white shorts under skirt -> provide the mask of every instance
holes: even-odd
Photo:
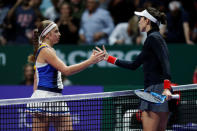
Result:
[[[26,111],[30,113],[36,113],[40,114],[53,116],[54,115],[66,115],[70,114],[69,109],[69,107],[68,107],[66,102],[64,101],[59,102],[59,101],[57,102],[47,102],[31,103],[27,104],[27,109]],[[62,94],[60,93],[53,92],[42,90],[37,90],[32,94],[31,98],[44,98],[58,96],[62,96]]]

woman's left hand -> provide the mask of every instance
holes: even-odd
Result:
[[[163,93],[161,94],[166,96],[166,100],[170,100],[172,98],[172,94],[169,89],[164,89]]]

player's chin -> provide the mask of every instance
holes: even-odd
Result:
[[[59,39],[58,38],[55,42],[55,44],[59,43]]]

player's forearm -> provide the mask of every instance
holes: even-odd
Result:
[[[183,24],[184,28],[184,32],[185,40],[188,41],[190,40],[189,34],[190,30],[189,32],[189,26],[187,22],[186,22]]]
[[[7,15],[9,20],[10,20],[14,13],[14,12],[16,9],[16,8],[21,4],[17,2],[10,10],[8,13],[8,15]]]
[[[64,72],[65,75],[68,76],[75,74],[85,69],[91,65],[93,63],[89,60],[90,59],[86,60],[78,64],[72,65],[67,67]]]
[[[138,68],[141,64],[138,63],[133,61],[119,60],[119,59],[115,62],[115,66],[116,65],[120,67],[129,69],[134,70]]]
[[[108,57],[107,62],[110,63],[114,64],[120,67],[129,69],[134,70],[138,68],[142,63],[141,56],[141,54],[140,54],[135,61],[129,61],[117,59],[116,57],[110,56]]]

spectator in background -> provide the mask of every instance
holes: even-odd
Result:
[[[43,17],[42,13],[41,12],[40,7],[42,3],[43,0],[30,0],[30,5],[34,10],[36,14],[36,16]]]
[[[7,26],[5,22],[5,19],[10,8],[11,7],[7,6],[5,1],[1,0],[0,1],[0,45],[5,45],[7,42],[3,33],[5,29]]]
[[[197,42],[197,23],[196,23],[192,31],[192,39],[196,44]]]
[[[45,18],[44,16],[43,16],[41,11],[40,8],[41,5],[43,0],[32,0],[30,1],[30,5],[34,10],[35,12],[37,17],[36,18],[34,25],[37,27],[40,22],[46,19]],[[32,40],[31,43],[32,44],[33,44]]]
[[[163,30],[165,30],[161,32],[166,32],[166,41],[169,43],[186,43],[192,45],[193,43],[190,39],[190,33],[189,20],[187,12],[181,7],[181,3],[178,1],[173,1],[169,3],[169,10],[170,10],[167,14],[167,27],[165,26],[163,26]],[[165,34],[161,34],[164,35],[165,37]]]
[[[72,17],[77,19],[80,20],[83,12],[84,12],[85,8],[85,0],[69,0],[70,5],[72,9]]]
[[[34,73],[33,66],[30,64],[26,64],[23,69],[24,73],[24,79],[23,77],[24,80],[19,84],[22,85],[27,85],[28,86],[33,85],[34,77]]]
[[[129,0],[111,0],[109,4],[108,9],[114,21],[114,24],[117,25],[119,23],[124,22],[128,22],[130,18],[134,15],[133,13],[135,9],[133,3],[135,1]]]
[[[112,1],[110,0],[99,0],[100,6],[100,8],[106,9],[107,10],[110,2]]]
[[[197,84],[197,65],[196,67],[193,74],[193,83],[196,84]]]
[[[188,12],[189,17],[190,29],[193,30],[191,29],[195,28],[197,21],[197,0],[188,0],[190,1],[184,0],[180,0],[184,9]]]
[[[142,1],[144,1],[139,4],[143,4],[142,5],[141,9],[142,7],[145,8],[152,7],[156,8],[161,11],[165,11],[166,13],[165,3],[166,5],[167,0],[143,0],[145,1],[141,0]]]
[[[52,6],[50,8],[46,9],[46,11],[44,13],[44,17],[45,17],[50,20],[52,21],[56,21],[54,20],[57,19],[59,16],[59,10],[60,4],[63,2],[60,0],[51,0]]]
[[[59,28],[60,34],[66,37],[60,37],[60,39],[59,43],[62,44],[77,44],[78,40],[78,34],[79,24],[79,20],[75,18],[72,17],[72,11],[70,5],[67,3],[63,3],[60,7],[60,18],[57,19],[56,22]]]
[[[136,44],[138,45],[142,43],[142,35],[140,35],[138,25],[138,18],[137,16],[133,16],[129,21],[130,22],[121,23],[117,25],[111,34],[109,38],[109,44],[111,45],[118,44],[120,45],[125,44],[129,45]]]
[[[15,36],[13,43],[21,44],[25,44],[29,43],[32,37],[32,33],[33,29],[35,26],[34,24],[36,19],[36,15],[34,9],[30,6],[29,1],[30,0],[17,0],[17,1],[14,6],[10,9],[8,13],[8,18],[10,22],[11,20],[12,28],[15,29],[13,33],[12,31],[12,36],[15,31],[14,37]]]
[[[49,8],[53,6],[51,2],[51,0],[42,0],[42,2],[40,6],[40,9],[43,16],[44,14],[48,8]]]
[[[113,21],[108,11],[103,9],[99,8],[99,0],[87,0],[87,8],[84,12],[81,19],[81,24],[79,33],[81,42],[83,43],[99,45],[108,43],[108,38],[112,31],[114,27]]]

